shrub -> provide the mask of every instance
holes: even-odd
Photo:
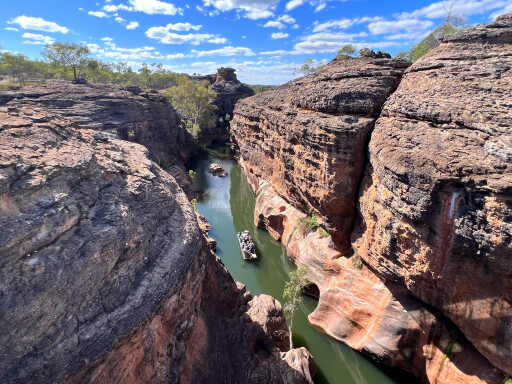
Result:
[[[317,231],[319,234],[326,238],[330,236],[329,234],[324,228],[320,227],[319,227]]]
[[[304,234],[317,230],[320,227],[317,220],[317,216],[314,214],[309,217],[304,217],[300,219],[299,220],[297,224],[297,228]]]
[[[356,254],[353,258],[353,263],[354,267],[358,269],[362,269],[363,266],[363,262],[361,258],[357,255]]]

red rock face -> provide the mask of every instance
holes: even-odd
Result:
[[[259,182],[258,186],[255,213],[255,224],[267,230],[276,239],[286,244],[289,256],[297,265],[307,266],[310,280],[318,287],[320,294],[318,306],[309,316],[309,323],[318,330],[368,355],[375,360],[393,367],[407,370],[428,383],[501,383],[504,374],[489,363],[463,336],[457,334],[456,328],[433,311],[427,309],[422,302],[410,296],[405,286],[381,279],[363,264],[359,269],[354,263],[354,257],[348,259],[334,249],[331,239],[322,237],[319,233],[302,234],[296,224],[304,214],[286,202],[265,182]]]
[[[401,60],[360,58],[331,62],[324,71],[294,81],[270,91],[242,100],[237,104],[231,126],[231,132],[240,149],[241,158],[248,163],[249,173],[267,181],[288,201],[299,207],[313,209],[324,222],[338,247],[347,250],[350,246],[350,230],[353,224],[356,198],[363,172],[367,141],[374,123],[386,99],[395,89],[408,63]]]
[[[403,367],[430,383],[474,382],[501,382],[505,373],[512,374],[512,225],[512,163],[510,130],[512,102],[512,13],[491,23],[450,38],[407,70],[398,88],[387,101],[377,121],[373,118],[394,88],[381,81],[380,75],[359,79],[357,74],[373,72],[378,61],[367,59],[330,64],[326,70],[241,102],[237,106],[232,124],[233,138],[240,148],[241,163],[257,194],[255,223],[286,244],[290,256],[297,264],[307,265],[320,293],[319,306],[310,317],[310,322],[326,333],[393,366]],[[334,249],[317,235],[302,236],[296,229],[298,219],[313,208],[333,236]],[[348,240],[350,235],[355,256],[365,262],[360,271],[345,257],[352,256]],[[364,153],[368,150],[369,160],[363,177]],[[352,225],[355,208],[356,203],[359,216],[354,229]]]
[[[449,39],[416,63],[408,70],[396,92],[392,95],[376,125],[370,143],[370,162],[360,199],[361,221],[354,235],[354,249],[374,270],[387,279],[403,283],[415,296],[432,305],[453,320],[472,343],[495,365],[512,375],[512,194],[512,167],[510,122],[512,74],[512,15],[510,14],[490,24]]]
[[[286,326],[279,304],[265,298],[255,299],[234,281],[218,259],[209,252],[192,207],[174,179],[146,157],[147,150],[141,145],[120,140],[113,134],[85,128],[74,129],[70,120],[49,111],[44,106],[0,106],[0,293],[0,383],[21,383],[89,382],[98,383],[231,383],[250,382],[281,383],[313,383],[314,365],[308,351],[288,350],[281,340],[275,340],[283,349],[279,350],[266,330],[274,330],[268,323],[272,318],[275,325]]]

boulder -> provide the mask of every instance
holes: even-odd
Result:
[[[223,168],[219,165],[215,163],[212,163],[209,165],[208,172],[215,176],[223,177],[227,176],[227,174]]]

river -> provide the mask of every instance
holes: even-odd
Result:
[[[283,303],[282,293],[289,272],[295,268],[286,255],[286,249],[278,242],[271,238],[268,232],[254,227],[253,216],[255,204],[255,195],[239,165],[229,155],[229,144],[220,144],[208,149],[194,158],[186,165],[197,173],[193,181],[202,193],[198,201],[198,211],[206,217],[212,226],[210,234],[217,242],[217,253],[234,278],[244,284],[253,295],[266,294],[271,295]],[[315,309],[317,300],[305,295],[303,306],[294,314],[293,339],[295,347],[305,346],[314,357],[317,367],[317,371],[314,381],[318,384],[386,384],[395,382],[361,354],[327,336],[316,331],[308,324],[307,315]],[[251,262],[243,261],[236,237],[236,232],[248,229],[253,239],[259,259]],[[229,175],[225,178],[215,177],[208,173],[208,167],[213,161],[223,167]]]

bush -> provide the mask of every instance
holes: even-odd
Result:
[[[357,255],[356,254],[353,258],[353,263],[354,267],[361,270],[363,266],[363,262],[361,258]]]
[[[320,227],[317,220],[317,216],[314,214],[309,217],[304,217],[300,219],[299,220],[297,224],[297,229],[304,234],[304,235],[308,233],[316,230]]]
[[[330,236],[329,234],[324,228],[320,227],[319,227],[317,231],[319,234],[326,238]]]

